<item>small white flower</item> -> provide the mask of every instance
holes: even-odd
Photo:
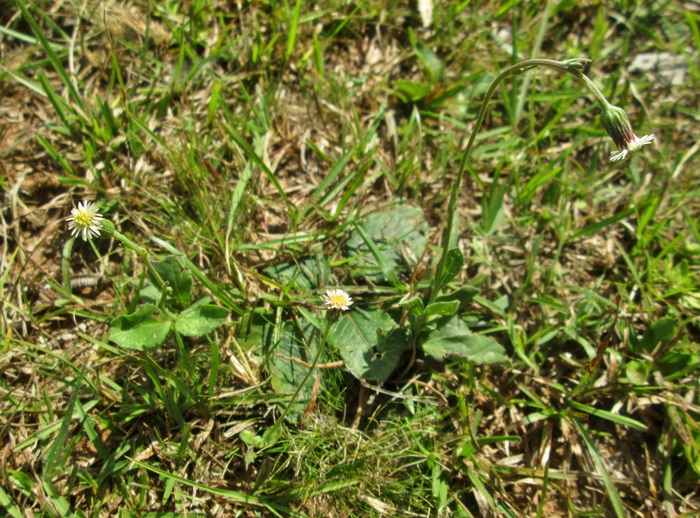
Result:
[[[78,207],[71,210],[72,216],[66,219],[69,223],[69,229],[72,236],[76,236],[82,233],[82,236],[85,241],[98,237],[103,226],[103,217],[98,213],[98,209],[96,205],[90,202],[79,202]]]
[[[640,138],[635,135],[633,135],[631,139],[625,143],[624,149],[612,154],[609,161],[614,162],[622,160],[626,158],[628,154],[632,154],[636,152],[644,146],[650,144],[654,139],[653,133]]]
[[[328,309],[338,309],[344,311],[349,310],[353,302],[349,294],[342,290],[338,289],[326,290],[326,295],[323,296],[324,302]]]

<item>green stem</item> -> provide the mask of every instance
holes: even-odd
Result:
[[[132,250],[137,253],[146,266],[150,274],[153,276],[157,283],[160,290],[162,291],[166,288],[166,283],[152,265],[148,256],[148,253],[146,249],[134,243],[124,235],[114,230],[112,236],[118,240],[127,248]]]
[[[603,107],[610,105],[602,93],[592,81],[580,71],[591,61],[585,58],[578,58],[569,60],[559,61],[547,59],[529,59],[510,66],[503,70],[492,82],[482,102],[475,124],[460,162],[457,177],[452,187],[448,208],[448,214],[441,257],[437,267],[430,303],[434,302],[442,287],[441,284],[446,261],[447,253],[451,248],[450,244],[453,238],[457,201],[467,164],[477,135],[483,123],[488,105],[499,84],[509,76],[521,73],[529,69],[542,66],[550,67],[563,72],[572,74],[585,84]]]

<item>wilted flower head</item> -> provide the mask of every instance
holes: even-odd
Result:
[[[326,290],[326,295],[323,296],[324,302],[327,308],[345,311],[349,310],[353,302],[349,294],[342,290],[338,289]]]
[[[76,236],[82,233],[83,240],[92,239],[98,237],[103,226],[103,217],[98,213],[98,209],[96,205],[90,202],[79,202],[78,207],[72,209],[70,217],[65,220],[69,222],[69,228],[71,235]]]
[[[654,138],[653,134],[637,137],[633,132],[632,127],[624,110],[608,103],[603,109],[601,116],[601,123],[613,141],[622,150],[611,155],[609,159],[613,162],[626,158],[628,154],[634,153],[642,147],[652,142]]]
[[[626,148],[618,152],[614,153],[610,156],[610,161],[613,162],[617,161],[622,160],[627,157],[628,154],[631,154],[637,151],[642,147],[651,143],[654,138],[654,134],[650,134],[644,136],[640,138],[635,135],[633,135],[631,140],[627,144]]]

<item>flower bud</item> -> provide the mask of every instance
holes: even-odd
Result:
[[[629,120],[624,110],[608,103],[603,109],[601,115],[601,123],[608,134],[617,146],[622,149],[628,149],[629,144],[635,137]]]
[[[102,221],[102,225],[101,236],[105,238],[111,237],[114,235],[115,229],[115,225],[109,220],[106,219]]]

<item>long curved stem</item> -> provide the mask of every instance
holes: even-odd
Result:
[[[457,176],[452,188],[448,208],[448,215],[443,243],[442,255],[438,264],[432,290],[430,302],[434,302],[442,287],[441,285],[448,251],[452,248],[450,242],[457,239],[453,237],[457,201],[467,163],[469,158],[477,135],[483,123],[489,103],[499,84],[509,76],[518,74],[532,68],[543,66],[553,68],[566,73],[570,73],[586,84],[598,101],[603,107],[610,104],[594,83],[581,71],[591,60],[584,58],[579,58],[561,61],[540,58],[522,61],[506,68],[494,79],[486,93],[478,114],[475,125],[461,159]]]

